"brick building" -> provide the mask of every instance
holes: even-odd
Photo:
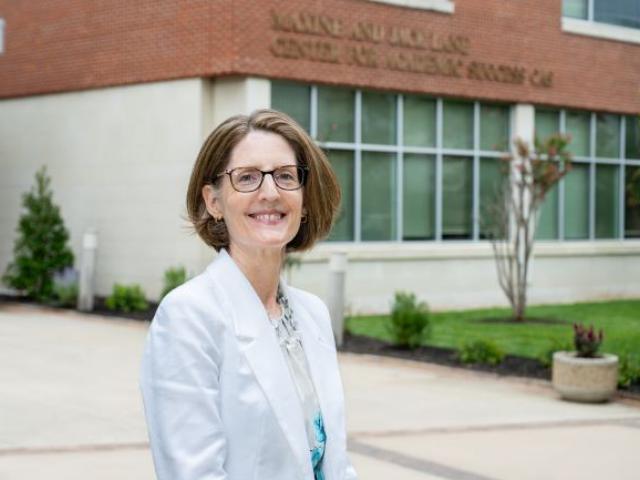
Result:
[[[640,291],[640,213],[629,193],[640,187],[640,5],[633,0],[481,0],[345,0],[253,1],[241,0],[85,1],[33,2],[0,0],[0,269],[9,262],[22,192],[30,187],[35,169],[46,163],[53,178],[55,197],[71,232],[73,250],[79,255],[83,231],[98,230],[97,293],[107,294],[114,282],[140,283],[152,298],[159,293],[164,269],[183,264],[192,274],[201,271],[213,254],[186,230],[184,199],[189,173],[203,138],[228,115],[269,106],[285,111],[298,120],[326,150],[345,191],[341,215],[330,238],[303,256],[303,265],[291,273],[293,283],[324,296],[327,291],[327,261],[332,250],[348,253],[347,299],[352,312],[385,311],[394,290],[411,290],[438,308],[505,304],[480,218],[498,179],[498,162],[515,136],[527,140],[559,131],[571,134],[574,169],[547,198],[540,220],[529,295],[534,303],[637,296]]]

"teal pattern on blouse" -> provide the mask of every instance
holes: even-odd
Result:
[[[280,285],[278,289],[277,300],[282,309],[282,316],[276,319],[270,318],[294,383],[301,404],[305,419],[305,426],[310,454],[310,458],[315,480],[325,480],[322,468],[326,442],[326,434],[322,415],[316,391],[312,381],[308,364],[303,348],[301,336],[298,330],[293,311],[283,290]]]
[[[326,435],[324,427],[322,415],[319,411],[314,420],[314,433],[317,446],[311,450],[311,459],[315,480],[324,480],[324,476],[321,467],[326,441]]]

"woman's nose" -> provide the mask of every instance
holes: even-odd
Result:
[[[279,191],[275,183],[272,173],[263,174],[264,176],[262,184],[259,190],[261,197],[268,198],[274,198],[279,196]]]

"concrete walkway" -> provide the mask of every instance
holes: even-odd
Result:
[[[508,379],[438,366],[368,356],[342,355],[340,359],[346,393],[350,453],[361,479],[426,480],[640,479],[640,402],[620,401],[604,405],[582,405],[559,401],[546,382]],[[148,324],[12,304],[0,304],[0,480],[154,479],[137,382],[139,360]]]

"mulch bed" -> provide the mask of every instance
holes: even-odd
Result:
[[[345,352],[360,354],[370,354],[416,361],[472,370],[493,373],[502,376],[510,376],[551,380],[551,370],[545,367],[538,360],[514,355],[506,355],[501,363],[495,366],[480,364],[464,364],[458,360],[454,349],[434,346],[422,346],[413,350],[395,347],[389,343],[381,340],[365,336],[346,333],[343,340],[343,345],[339,350]],[[618,392],[621,396],[640,400],[640,383],[636,382],[627,389],[619,389]]]
[[[94,301],[94,310],[88,313],[105,316],[118,317],[122,318],[123,317],[137,320],[148,321],[152,320],[158,307],[157,303],[147,301],[149,306],[145,311],[129,312],[126,313],[118,311],[111,310],[107,308],[105,303],[106,297],[96,297]]]
[[[343,346],[339,349],[345,352],[378,355],[437,364],[441,365],[495,373],[499,375],[526,377],[551,380],[551,370],[546,368],[537,360],[513,355],[506,355],[501,363],[495,366],[480,364],[464,364],[457,359],[455,349],[431,346],[422,346],[413,350],[395,347],[389,343],[369,337],[360,335],[355,335],[347,333],[344,338]]]
[[[551,380],[551,370],[543,366],[538,360],[514,355],[506,355],[503,361],[498,365],[494,366],[482,364],[464,364],[457,359],[455,349],[431,346],[422,346],[412,350],[395,347],[387,342],[366,336],[350,334],[346,332],[344,338],[343,346],[338,349],[345,352],[376,355],[416,361],[472,370],[493,373],[503,376],[510,376]],[[154,315],[158,305],[150,301],[148,310],[137,312],[122,312],[109,310],[106,306],[104,297],[96,297],[94,304],[94,311],[85,313],[110,317],[127,318],[142,321],[151,321]],[[617,390],[622,396],[640,400],[640,382],[636,382],[627,389]],[[0,303],[17,303],[39,305],[38,303],[26,298],[0,294]],[[551,322],[546,319],[538,319],[543,322]],[[54,308],[69,309],[63,307],[49,306]],[[496,322],[495,318],[487,322]]]
[[[106,297],[95,297],[94,302],[94,310],[89,312],[82,312],[87,314],[131,319],[145,321],[151,321],[159,304],[152,302],[148,302],[148,307],[145,311],[131,312],[114,311],[107,308],[105,303]],[[15,303],[46,307],[64,310],[75,310],[75,308],[68,307],[64,307],[54,304],[40,303],[26,297],[14,296],[4,294],[0,294],[0,305],[3,303]]]

